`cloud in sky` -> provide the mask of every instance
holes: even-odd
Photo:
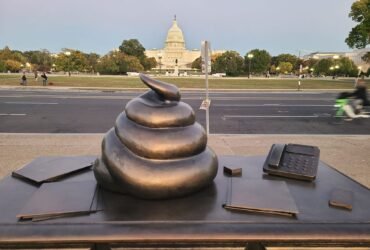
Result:
[[[57,52],[62,48],[73,48],[88,52],[96,52],[103,54],[114,48],[118,47],[124,39],[137,38],[147,48],[162,48],[168,30],[172,23],[173,16],[177,14],[177,20],[185,35],[186,47],[190,49],[199,48],[201,40],[210,40],[214,49],[235,49],[243,55],[248,51],[255,48],[265,49],[274,55],[285,52],[297,54],[315,51],[345,51],[349,50],[344,40],[355,23],[347,16],[354,0],[313,0],[309,1],[297,0],[281,0],[277,1],[265,0],[230,0],[226,1],[214,0],[190,0],[186,1],[164,0],[149,1],[139,0],[107,0],[103,1],[93,0],[87,1],[79,0],[14,0],[10,1],[0,0],[0,49],[8,44],[12,49],[27,50],[40,49],[45,48],[53,52]]]

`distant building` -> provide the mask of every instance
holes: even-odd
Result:
[[[345,53],[347,57],[351,59],[358,67],[361,67],[361,69],[364,73],[365,72],[370,68],[370,64],[365,62],[362,58],[366,53],[370,52],[370,48],[363,48],[365,49],[360,49]]]
[[[360,58],[368,52],[370,52],[370,48],[363,48],[365,49],[360,49],[354,50],[351,52],[316,52],[305,55],[303,57],[304,60],[307,60],[311,58],[318,59],[343,57],[347,57],[353,61],[357,66],[362,68],[360,69],[365,72],[366,72],[370,65],[364,61]]]
[[[161,68],[163,70],[174,70],[176,63],[180,70],[190,70],[192,62],[200,56],[200,49],[187,50],[185,44],[184,36],[182,31],[178,25],[175,16],[171,27],[168,31],[165,43],[163,49],[156,49],[146,50],[145,53],[147,57],[154,57],[158,64],[157,69]],[[217,51],[212,51],[212,54],[224,53],[226,50],[219,50]],[[200,40],[199,45],[200,47]]]

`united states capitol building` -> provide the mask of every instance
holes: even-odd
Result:
[[[147,57],[154,57],[158,64],[156,69],[161,69],[165,71],[173,71],[176,66],[181,70],[190,70],[192,62],[200,56],[200,49],[187,50],[185,45],[185,41],[183,33],[177,22],[176,18],[175,16],[171,27],[168,31],[167,35],[163,49],[156,49],[146,50],[145,53]],[[221,54],[225,52],[225,50],[219,50],[215,51],[212,51],[212,54]],[[201,42],[199,41],[199,47]]]

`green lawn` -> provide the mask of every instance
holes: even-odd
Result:
[[[54,86],[90,87],[131,88],[141,88],[145,87],[138,77],[130,77],[124,76],[120,77],[116,76],[73,76],[69,77],[65,76],[57,76],[49,75],[48,81]],[[209,78],[209,87],[212,89],[297,89],[298,79],[259,79],[237,78]],[[353,89],[354,83],[354,79],[340,79],[334,80],[333,79],[300,79],[302,89]],[[203,78],[184,77],[182,78],[164,77],[159,79],[176,85],[181,88],[204,88],[205,82]],[[10,75],[4,74],[0,76],[0,86],[18,86],[20,83],[20,79],[21,75]],[[42,81],[40,76],[38,82],[35,81],[32,75],[28,75],[28,86],[42,86]],[[368,85],[370,80],[367,80]]]

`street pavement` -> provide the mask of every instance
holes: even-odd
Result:
[[[339,93],[322,91],[316,92],[303,91],[279,92],[267,92],[235,91],[233,92],[211,92],[210,125],[210,133],[215,134],[333,134],[364,135],[370,134],[370,119],[358,119],[348,122],[341,120],[336,120],[333,116],[335,98]],[[0,133],[102,133],[112,127],[118,114],[123,111],[125,106],[128,101],[144,92],[144,90],[126,91],[114,91],[106,90],[100,91],[55,91],[0,89]],[[182,100],[192,106],[196,113],[197,120],[205,127],[205,111],[199,108],[204,96],[204,91],[182,91]]]

